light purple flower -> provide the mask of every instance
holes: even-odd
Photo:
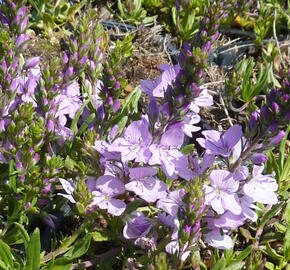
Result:
[[[229,157],[235,145],[238,143],[242,136],[242,127],[239,125],[235,125],[230,128],[222,135],[217,131],[213,130],[205,131],[202,132],[205,138],[198,138],[197,140],[202,147],[205,148],[207,153],[215,155],[220,155],[225,157]]]
[[[57,116],[60,115],[68,114],[70,118],[74,118],[76,113],[80,108],[82,106],[82,102],[80,99],[79,85],[76,80],[73,83],[65,87],[62,94],[56,97],[56,101],[59,105]]]
[[[179,65],[171,66],[166,64],[164,65],[160,65],[158,68],[164,72],[157,78],[155,82],[146,80],[141,80],[141,90],[145,93],[150,96],[159,97],[163,98],[164,97],[164,93],[169,85],[173,84],[172,83],[176,78],[180,70],[181,69]]]
[[[97,191],[92,191],[93,197],[93,201],[90,206],[96,205],[101,209],[107,209],[108,213],[109,213],[115,216],[119,216],[124,212],[126,208],[126,204],[122,201],[114,198],[116,196],[125,193],[125,187],[121,180],[115,177],[108,175],[103,175],[98,178],[96,182],[96,187]]]
[[[214,226],[218,228],[221,228],[227,230],[231,230],[243,225],[245,221],[246,218],[241,214],[240,215],[236,215],[229,211],[227,211],[219,217],[214,219]]]
[[[227,235],[225,233],[221,234],[220,230],[216,229],[209,232],[205,235],[205,242],[209,244],[209,245],[218,249],[227,249],[227,250],[231,249],[234,245],[234,244],[231,238]]]
[[[32,57],[28,59],[27,60],[24,67],[25,69],[29,69],[34,67],[38,65],[40,61],[40,57]]]
[[[156,206],[172,216],[177,216],[178,211],[180,207],[184,207],[184,202],[182,201],[182,197],[183,197],[185,193],[184,189],[180,189],[168,193],[167,197],[163,198],[159,200],[158,201]]]
[[[18,49],[22,44],[30,39],[29,35],[21,34],[20,34],[17,39],[16,42],[16,49]],[[26,44],[23,46],[23,50],[25,50],[27,48],[28,44]]]
[[[199,107],[207,107],[212,105],[213,103],[213,97],[209,94],[208,93],[207,89],[203,89],[202,91],[197,98],[193,99],[195,100],[190,104],[190,110],[191,110],[196,113],[199,113],[200,109]]]
[[[154,177],[151,177],[156,174],[157,174],[157,170],[153,168],[143,167],[139,167],[137,168],[133,168],[129,169],[130,175],[130,181],[129,183],[125,185],[126,189],[133,192],[143,199],[144,200],[148,202],[154,202],[158,199],[159,199],[163,198],[167,196],[167,188],[166,184],[162,181]]]
[[[194,177],[196,177],[204,173],[206,170],[208,168],[213,164],[215,160],[215,157],[216,156],[205,153],[202,160],[201,164],[201,168],[200,165],[198,163],[198,159],[195,157],[193,157],[192,161],[194,168]]]
[[[61,183],[64,189],[67,194],[59,193],[56,194],[59,195],[60,195],[66,198],[72,203],[76,203],[75,199],[73,197],[73,193],[76,188],[76,183],[71,179],[66,180],[61,178],[59,178],[59,180]]]
[[[152,155],[149,161],[150,166],[151,165],[159,164],[168,177],[175,178],[177,174],[184,179],[189,180],[193,177],[193,173],[187,168],[188,162],[187,157],[177,149],[183,142],[184,134],[181,128],[171,128],[162,135],[160,143],[151,145],[150,148]]]
[[[130,219],[126,221],[126,224],[123,230],[123,234],[126,239],[131,239],[140,238],[146,236],[150,231],[153,226],[153,225],[149,220],[142,212],[139,211],[135,211],[130,214]]]
[[[200,116],[197,114],[193,112],[190,112],[185,115],[185,118],[183,122],[183,126],[182,128],[184,132],[187,136],[192,137],[192,133],[197,131],[201,128],[193,125],[196,124],[200,122]]]
[[[254,200],[254,202],[259,202],[265,204],[276,204],[278,201],[277,196],[275,192],[278,189],[278,185],[275,179],[269,175],[263,175],[262,173],[264,169],[264,166],[257,166],[255,165],[253,169],[253,177],[248,183],[244,184],[243,189],[244,193],[248,196]]]
[[[134,160],[137,162],[141,162],[148,163],[151,156],[149,149],[152,139],[152,137],[149,131],[148,124],[144,118],[141,120],[135,121],[128,126],[125,131],[122,137],[116,139],[108,148],[109,151],[113,151],[120,152],[121,156],[122,162],[126,162],[130,160]]]
[[[241,214],[241,207],[239,203],[239,199],[236,193],[239,187],[239,181],[235,180],[233,174],[227,171],[223,170],[213,170],[209,177],[211,186],[205,185],[205,204],[211,206],[213,210],[214,210],[219,214],[223,214],[227,210],[237,215]]]

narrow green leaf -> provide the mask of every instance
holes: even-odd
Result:
[[[283,259],[283,256],[279,255],[270,245],[269,243],[266,243],[266,251],[269,255],[270,256],[274,259],[280,261]]]
[[[219,259],[211,269],[214,270],[224,270],[226,266],[226,262],[224,258],[220,258],[222,259]]]
[[[30,240],[30,238],[27,232],[23,227],[22,225],[16,222],[14,223],[15,225],[19,230],[21,234],[25,247],[25,249],[26,249]]]
[[[286,225],[287,224],[289,228],[290,224],[290,199],[287,203],[283,217],[283,219],[287,220],[286,221]]]
[[[86,235],[78,240],[77,241],[73,246],[65,255],[65,257],[70,257],[75,259],[80,257],[86,253],[90,245],[92,237],[91,234],[86,234]]]
[[[16,192],[17,186],[16,184],[17,180],[15,167],[15,163],[14,159],[11,159],[9,162],[9,183],[8,185],[13,192]]]
[[[92,113],[85,121],[81,126],[79,129],[77,133],[77,136],[81,136],[83,132],[87,129],[90,123],[94,121],[92,120],[94,120],[96,116],[95,117],[95,113]]]
[[[283,207],[284,202],[282,202],[280,203],[275,205],[271,210],[266,213],[261,222],[260,225],[261,226],[263,227],[267,223],[269,219],[276,215],[279,210]]]
[[[285,261],[290,261],[290,227],[289,225],[285,234],[284,243],[284,258],[287,260]]]
[[[39,228],[36,228],[32,234],[30,238],[30,240],[26,250],[26,260],[25,267],[22,269],[25,270],[39,270],[40,266],[40,233]]]
[[[253,245],[251,245],[249,246],[237,255],[234,260],[235,264],[236,262],[240,262],[242,261],[246,258],[247,258],[250,253],[251,253],[253,249]]]
[[[9,246],[4,242],[0,239],[0,258],[6,266],[5,270],[6,269],[9,269],[14,270],[13,267],[13,257]]]
[[[235,262],[237,263],[233,263],[226,267],[225,269],[228,270],[238,270],[242,269],[245,264],[245,262]]]

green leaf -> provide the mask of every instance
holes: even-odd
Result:
[[[26,260],[25,267],[22,269],[25,270],[39,270],[40,266],[40,233],[39,228],[36,228],[32,234],[26,250]]]
[[[13,257],[9,246],[4,242],[0,239],[0,258],[3,262],[5,265],[7,270],[9,269],[14,270],[13,265]],[[8,267],[10,268],[7,268]]]
[[[128,116],[129,110],[131,115],[134,114],[138,113],[138,101],[141,96],[142,92],[141,92],[140,88],[136,88],[133,92],[131,92],[129,96],[128,96],[124,105],[120,113],[118,114],[114,117],[112,119],[110,122],[110,127],[112,127],[117,124],[118,124],[119,128],[119,133],[120,135],[123,131],[124,127],[125,127],[128,120]]]
[[[225,269],[228,270],[238,270],[242,269],[245,264],[245,262],[235,262],[237,263],[233,263],[226,267]]]
[[[44,268],[41,270],[70,270],[73,262],[74,258],[69,258],[63,257],[61,258],[60,258],[53,260]]]
[[[222,259],[219,259],[211,269],[214,270],[222,270],[226,269],[225,266],[226,268],[226,263],[225,258],[220,258]]]
[[[127,205],[126,209],[124,213],[127,214],[128,214],[134,211],[144,203],[144,201],[140,199],[135,199],[135,200],[131,202],[128,204]]]
[[[25,247],[25,249],[27,248],[30,240],[30,238],[27,232],[23,227],[22,225],[16,222],[14,223],[16,227],[17,227],[21,234]]]
[[[286,225],[287,224],[289,228],[290,224],[290,199],[287,203],[283,217],[283,219],[287,220],[286,221]]]
[[[237,255],[234,260],[235,263],[243,261],[244,259],[248,257],[248,255],[252,252],[253,248],[253,245],[251,245],[249,246]]]
[[[290,261],[290,227],[289,225],[285,234],[284,243],[284,256],[286,260],[286,261]]]
[[[8,185],[10,189],[14,192],[17,192],[17,184],[16,186],[17,180],[17,171],[15,169],[15,163],[14,159],[11,159],[9,162],[9,181]]]
[[[92,237],[94,242],[100,242],[107,241],[111,240],[111,236],[110,238],[109,234],[103,232],[95,231],[96,232],[91,232],[90,234]]]
[[[80,257],[85,254],[88,250],[91,242],[92,237],[91,234],[86,234],[86,235],[79,239],[73,246],[65,255],[65,257],[67,257],[74,258],[75,259]]]
[[[77,133],[77,136],[81,136],[83,132],[87,129],[90,123],[94,121],[92,120],[94,120],[96,116],[95,117],[95,113],[92,113],[84,122],[79,129]]]
[[[191,153],[195,146],[194,144],[189,144],[185,146],[180,150],[183,154],[187,155]]]
[[[284,202],[280,202],[282,203],[277,204],[269,211],[265,214],[260,224],[261,227],[264,227],[266,223],[267,223],[269,219],[276,215],[279,210],[283,207]]]

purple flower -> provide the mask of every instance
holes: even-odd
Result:
[[[213,103],[213,97],[209,94],[208,93],[207,89],[203,89],[199,96],[195,98],[193,102],[191,102],[190,106],[190,110],[191,110],[196,113],[199,113],[199,107],[204,107],[211,106]]]
[[[253,169],[253,178],[247,183],[243,186],[244,195],[245,194],[251,198],[255,202],[259,202],[265,204],[276,204],[278,201],[277,196],[275,192],[278,188],[278,185],[275,179],[269,175],[263,175],[262,173],[264,169],[264,165],[260,166],[255,165]]]
[[[97,190],[92,192],[93,196],[93,201],[90,206],[96,205],[101,209],[107,209],[108,213],[109,213],[115,216],[119,216],[124,212],[126,208],[126,204],[122,201],[118,199],[112,198],[114,197],[121,194],[125,193],[125,187],[121,180],[117,178],[110,175],[103,175],[98,178],[95,186]]]
[[[235,125],[230,128],[222,135],[217,131],[213,130],[205,131],[202,132],[205,138],[198,138],[197,140],[202,147],[205,148],[207,153],[215,155],[220,155],[225,157],[229,157],[235,145],[238,143],[242,136],[242,127],[239,125]]]
[[[17,39],[16,42],[16,49],[17,49],[25,42],[31,38],[29,36],[24,34],[20,34]],[[26,43],[23,47],[24,51],[28,45]]]
[[[144,200],[148,202],[154,202],[158,199],[159,199],[163,198],[167,196],[167,188],[166,184],[162,181],[156,178],[152,177],[153,175],[157,174],[157,170],[153,168],[143,167],[139,167],[137,168],[133,168],[129,169],[130,175],[130,182],[127,184],[125,186],[127,190],[132,191]]]
[[[157,207],[163,210],[172,216],[177,216],[177,215],[179,208],[184,206],[184,201],[183,203],[182,198],[185,193],[184,189],[180,189],[168,193],[167,197],[160,199],[157,203]]]
[[[123,234],[126,239],[131,239],[140,238],[146,236],[150,231],[153,226],[153,225],[149,220],[143,213],[138,211],[135,211],[130,214],[130,219],[126,221],[126,224],[123,230]]]
[[[239,201],[238,195],[236,193],[239,187],[239,182],[234,179],[234,175],[228,171],[222,170],[213,170],[210,175],[209,178],[211,186],[205,185],[205,204],[211,206],[213,210],[214,210],[219,214],[223,214],[227,210],[237,215],[241,214],[241,207]]]
[[[40,61],[40,57],[32,57],[28,59],[25,64],[24,68],[27,69],[32,68],[38,65]]]
[[[56,97],[56,101],[59,105],[57,116],[61,115],[68,114],[70,118],[74,118],[76,113],[80,108],[82,106],[82,102],[80,99],[79,95],[80,95],[79,89],[79,85],[76,80],[73,83],[65,87],[62,94]]]
[[[205,153],[203,157],[203,159],[201,163],[201,168],[198,163],[198,159],[195,157],[193,157],[192,161],[194,168],[194,176],[196,177],[204,173],[206,169],[210,167],[214,162],[215,161],[215,157],[216,156]]]
[[[146,80],[141,80],[141,90],[145,93],[150,96],[159,97],[164,97],[164,93],[169,85],[175,80],[181,68],[178,64],[174,66],[166,65],[160,65],[158,68],[164,72],[159,76],[155,82],[150,81]]]
[[[66,198],[72,203],[76,203],[75,199],[73,197],[73,193],[76,187],[76,183],[71,179],[66,180],[61,178],[59,180],[61,183],[64,189],[67,194],[57,193],[57,195],[60,195]]]
[[[219,229],[216,229],[209,232],[205,235],[205,242],[209,244],[209,245],[218,249],[226,249],[228,250],[232,248],[234,244],[233,243],[232,239],[227,235],[224,232],[222,235]]]
[[[192,178],[193,174],[187,167],[188,163],[187,157],[177,149],[183,142],[184,136],[182,129],[178,128],[171,128],[162,135],[161,140],[159,144],[154,144],[150,146],[150,150],[152,154],[152,156],[149,161],[150,166],[156,164],[161,165],[162,169],[166,173],[168,177],[175,178],[177,174],[184,179],[189,180]]]
[[[243,225],[245,220],[245,218],[242,214],[238,215],[236,215],[229,211],[226,211],[224,214],[219,217],[214,219],[214,223],[215,227],[220,228],[227,230],[231,230]]]
[[[149,149],[152,139],[152,137],[149,131],[147,122],[143,119],[138,121],[135,121],[128,126],[124,133],[122,137],[115,140],[112,145],[108,147],[109,151],[113,151],[120,152],[121,156],[122,162],[125,162],[130,160],[134,160],[137,162],[141,162],[148,163],[149,159],[151,156]]]
[[[200,116],[197,114],[193,112],[190,112],[185,115],[185,118],[183,122],[183,128],[182,126],[183,131],[187,136],[192,137],[192,133],[197,131],[201,128],[193,125],[196,124],[200,122]]]
[[[250,117],[249,124],[250,129],[252,129],[256,127],[258,123],[259,115],[257,110],[253,112]]]

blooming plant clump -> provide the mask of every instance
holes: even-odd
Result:
[[[163,260],[174,270],[190,264],[194,269],[207,268],[197,255],[204,249],[232,250],[237,242],[237,229],[243,229],[246,224],[259,224],[255,238],[247,236],[255,243],[226,264],[233,268],[238,264],[240,268],[251,265],[257,258],[247,261],[243,260],[258,251],[261,232],[267,221],[283,207],[279,191],[283,190],[284,197],[288,195],[286,182],[288,165],[281,159],[278,179],[267,161],[272,157],[267,153],[281,143],[285,143],[289,131],[290,103],[289,72],[280,89],[266,89],[264,103],[252,113],[244,123],[233,125],[224,132],[213,130],[201,130],[200,124],[202,108],[212,106],[214,101],[205,85],[207,60],[212,51],[212,43],[219,37],[217,18],[226,18],[231,11],[233,3],[229,1],[214,1],[208,12],[217,15],[201,19],[199,31],[195,35],[195,44],[184,43],[179,55],[179,62],[175,65],[163,65],[159,67],[161,74],[156,80],[142,80],[137,88],[124,100],[122,93],[127,83],[122,68],[132,49],[132,38],[127,36],[124,40],[118,42],[110,55],[106,55],[103,45],[104,32],[101,25],[95,19],[94,12],[89,12],[79,18],[61,58],[43,65],[39,56],[27,59],[23,56],[30,38],[26,33],[28,18],[26,6],[19,6],[9,1],[3,1],[0,11],[1,25],[5,31],[13,33],[7,43],[1,44],[7,52],[0,61],[0,168],[1,172],[0,253],[0,269],[74,269],[95,265],[103,269],[106,256],[122,257],[128,270],[144,267],[153,270]],[[63,224],[68,217],[78,221],[73,233],[58,241],[61,235],[67,234]],[[111,250],[108,254],[94,255],[95,242],[109,242]],[[147,95],[150,101],[145,113],[138,111],[138,101],[142,92]],[[196,142],[203,150],[197,154],[193,145],[184,143],[186,137],[196,137]],[[217,264],[227,266],[217,252],[214,260]],[[285,253],[289,258],[289,238],[285,246]],[[12,9],[13,17],[7,13],[8,8]],[[280,267],[288,263],[280,259]],[[269,252],[269,248],[261,251]]]

